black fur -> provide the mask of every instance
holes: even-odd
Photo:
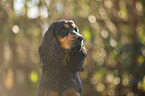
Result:
[[[38,96],[51,96],[51,94],[53,94],[52,96],[64,96],[64,94],[67,94],[67,96],[82,96],[82,87],[80,78],[78,74],[78,71],[82,71],[83,70],[83,66],[82,65],[85,59],[87,52],[86,54],[86,50],[83,44],[81,45],[81,49],[73,51],[67,51],[67,52],[61,48],[55,34],[59,27],[60,26],[68,22],[65,20],[61,20],[53,23],[49,28],[45,34],[43,38],[43,40],[39,48],[39,54],[42,65],[41,64],[42,69],[42,73],[40,83],[39,81]],[[76,93],[70,93],[74,91],[65,91],[69,89],[76,91],[77,94],[77,92],[81,95],[71,95],[74,94]],[[67,59],[66,57],[66,62],[64,62],[64,59],[66,54],[68,54]],[[69,22],[73,22],[74,21],[69,21]]]

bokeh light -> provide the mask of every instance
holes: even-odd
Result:
[[[94,15],[90,15],[88,18],[89,22],[94,23],[96,22],[96,17]]]
[[[19,29],[18,25],[14,25],[12,28],[12,30],[15,34],[19,33]]]

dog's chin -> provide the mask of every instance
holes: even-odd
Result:
[[[77,45],[77,46],[70,48],[72,49],[67,49],[63,48],[64,52],[75,52],[80,50],[81,49],[81,45]]]
[[[70,50],[73,51],[79,51],[81,49],[81,45],[79,45],[74,47]]]

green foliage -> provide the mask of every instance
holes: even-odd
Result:
[[[32,71],[30,75],[30,77],[31,81],[35,83],[38,82],[38,74],[34,71]]]
[[[90,31],[88,29],[84,29],[82,32],[84,39],[84,40],[89,41],[91,40],[92,36],[90,35],[92,35]]]

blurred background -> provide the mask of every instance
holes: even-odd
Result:
[[[53,22],[57,20],[64,19],[72,19],[80,29],[80,33],[83,34],[86,47],[88,50],[88,54],[84,64],[85,71],[80,73],[81,78],[83,86],[83,92],[84,96],[145,96],[145,30],[145,0],[0,0],[0,96],[37,96],[37,90],[39,81],[41,74],[40,62],[38,54],[38,48],[41,42],[43,35],[51,24]]]

